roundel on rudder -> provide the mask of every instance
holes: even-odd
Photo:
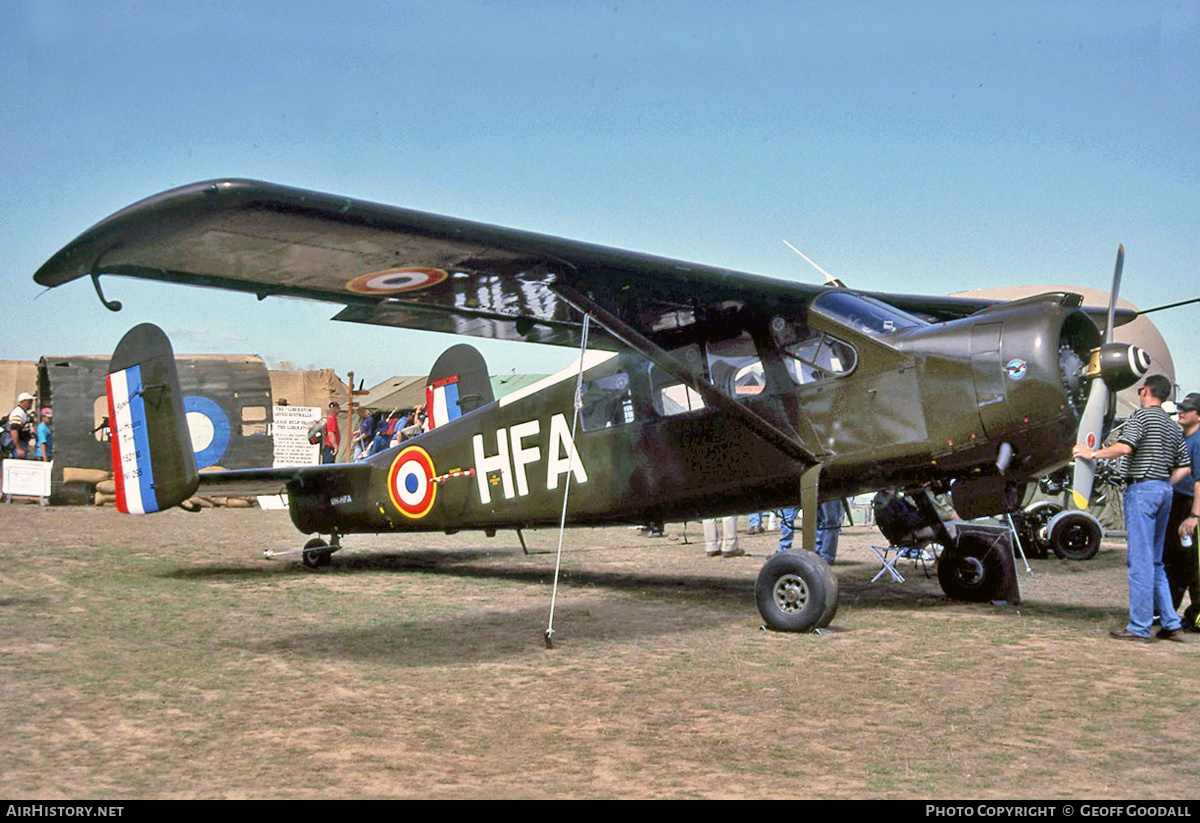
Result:
[[[231,428],[229,420],[223,409],[215,402],[207,397],[192,395],[183,397],[183,406],[198,470],[215,465],[223,458],[228,447],[231,435]]]
[[[425,516],[432,508],[436,495],[435,472],[431,457],[425,450],[418,446],[409,446],[401,451],[393,462],[388,474],[388,491],[394,505],[407,517],[417,519]]]

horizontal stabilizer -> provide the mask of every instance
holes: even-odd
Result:
[[[356,482],[366,486],[373,467],[363,462],[353,463],[211,471],[200,472],[198,493],[202,496],[217,495],[246,496],[283,494],[289,492],[289,483],[305,486],[333,485],[339,477],[350,483]]]

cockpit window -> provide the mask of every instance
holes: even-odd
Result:
[[[827,334],[813,330],[802,340],[783,346],[784,362],[792,379],[799,384],[808,384],[841,376],[850,373],[857,365],[857,352],[852,346]]]
[[[904,329],[928,325],[927,323],[894,307],[870,297],[851,293],[838,289],[832,289],[813,299],[810,310],[849,326],[862,333],[877,337],[886,336]]]
[[[729,396],[739,399],[759,395],[765,388],[765,373],[752,338],[749,334],[743,332],[740,336],[706,344],[708,367],[714,386]]]
[[[737,371],[734,377],[734,397],[740,397],[757,396],[764,391],[766,384],[765,371],[760,360],[756,359],[754,361],[743,366]]]
[[[705,404],[701,395],[654,364],[650,364],[649,373],[653,405],[658,414],[665,416],[673,416],[705,408]],[[693,344],[671,353],[692,372],[701,377],[704,375],[704,364],[699,346]]]
[[[681,383],[676,382],[659,385],[653,399],[656,410],[664,416],[672,416],[705,408],[705,404],[702,397],[691,388]]]
[[[581,420],[584,431],[588,431],[625,425],[635,421],[635,415],[632,394],[628,374],[622,371],[601,378],[585,381],[581,387]]]

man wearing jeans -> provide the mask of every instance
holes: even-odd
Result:
[[[1183,615],[1184,631],[1200,631],[1196,621],[1200,614],[1200,572],[1196,544],[1183,546],[1181,539],[1186,533],[1194,539],[1196,522],[1194,512],[1198,507],[1194,497],[1197,478],[1196,470],[1200,467],[1200,394],[1192,393],[1178,403],[1178,420],[1183,429],[1193,471],[1183,480],[1175,483],[1170,518],[1166,535],[1163,558],[1165,572],[1175,607],[1180,607],[1186,594],[1191,601]]]
[[[1150,631],[1154,613],[1162,616],[1158,639],[1181,640],[1181,621],[1174,608],[1162,561],[1164,541],[1172,500],[1171,480],[1181,478],[1190,466],[1182,430],[1161,407],[1173,391],[1170,381],[1162,375],[1151,375],[1138,390],[1140,408],[1128,419],[1117,442],[1098,451],[1081,444],[1073,448],[1074,456],[1090,460],[1129,455],[1124,506],[1127,534],[1127,556],[1129,599],[1129,621],[1125,629],[1109,632],[1114,639],[1148,643],[1153,639]]]
[[[818,509],[815,552],[831,566],[836,558],[842,518],[843,504],[841,499],[831,499],[819,504]],[[797,507],[785,507],[781,512],[779,545],[777,551],[782,552],[792,549],[794,537],[794,519],[798,511]]]

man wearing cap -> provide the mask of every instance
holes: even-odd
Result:
[[[1158,639],[1181,641],[1182,622],[1172,606],[1170,591],[1163,568],[1162,555],[1172,496],[1171,482],[1185,476],[1189,463],[1182,430],[1161,407],[1174,390],[1165,375],[1148,376],[1138,391],[1140,407],[1126,421],[1117,442],[1097,450],[1078,443],[1073,450],[1073,456],[1091,460],[1129,455],[1127,485],[1123,501],[1127,533],[1127,556],[1129,599],[1129,622],[1124,629],[1109,632],[1114,639],[1150,643],[1153,615],[1159,613],[1161,620]]]
[[[22,392],[18,397],[17,405],[9,414],[6,426],[12,441],[11,445],[12,455],[18,459],[32,459],[28,446],[30,411],[33,405],[34,398],[31,394]]]
[[[1196,541],[1195,493],[1200,474],[1200,414],[1200,394],[1192,393],[1178,403],[1178,419],[1183,431],[1191,463],[1191,472],[1182,480],[1174,484],[1171,512],[1164,543],[1163,563],[1175,610],[1181,607],[1185,592],[1189,597],[1189,605],[1183,616],[1184,630],[1196,632],[1200,630],[1197,626],[1197,619],[1200,615],[1200,566]],[[1185,534],[1192,536],[1192,545],[1184,548],[1180,538]]]
[[[38,459],[44,462],[51,462],[53,453],[52,418],[52,409],[43,407],[40,414],[40,422],[36,430],[36,440],[35,453]]]

